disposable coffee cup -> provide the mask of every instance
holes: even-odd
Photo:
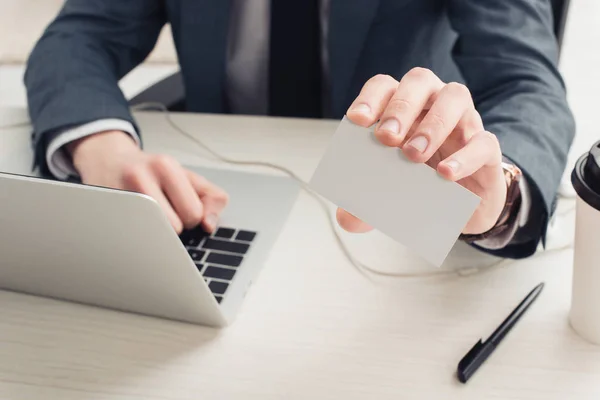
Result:
[[[570,315],[569,317],[572,328],[584,339],[595,344],[600,344],[600,140],[590,150],[579,158],[571,174],[571,181],[577,194],[576,203],[576,219],[573,274]]]

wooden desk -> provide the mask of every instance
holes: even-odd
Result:
[[[302,193],[260,277],[247,296],[235,324],[226,329],[218,330],[0,291],[0,398],[9,399],[274,399],[597,399],[600,395],[600,348],[584,343],[568,326],[572,256],[571,249],[544,254],[466,277],[410,279],[376,277],[370,281],[355,271],[336,245],[322,210],[312,198]],[[192,115],[178,115],[176,121],[228,157],[276,162],[292,169],[308,180],[337,122]],[[466,387],[454,379],[457,362],[481,336],[487,336],[534,285],[543,280],[547,286],[535,305]],[[356,256],[373,267],[389,271],[423,270],[428,268],[402,248],[377,233],[344,237]],[[138,113],[147,151],[166,151],[188,164],[205,164],[189,141],[169,128],[160,114]],[[31,162],[28,127],[0,130],[0,169],[27,173]],[[492,264],[495,260],[458,245],[445,267]],[[24,110],[4,110],[0,120],[27,118]]]

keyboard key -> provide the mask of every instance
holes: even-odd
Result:
[[[219,264],[229,266],[236,267],[240,265],[243,259],[243,257],[235,255],[230,255],[219,253],[214,252],[210,252],[207,257],[206,260],[207,263],[215,264]]]
[[[190,230],[184,230],[180,236],[179,236],[184,245],[188,247],[197,247],[208,234],[200,227],[202,226],[198,226]]]
[[[214,266],[210,266],[204,271],[203,276],[211,278],[214,278],[226,280],[232,280],[236,272],[236,269],[228,269]]]
[[[210,252],[206,258],[206,263],[225,265],[229,267],[239,267],[242,262],[243,258],[244,257],[233,255],[220,253]]]
[[[220,303],[221,303],[221,302],[223,298],[224,297],[216,295],[214,296],[217,302]]]
[[[227,239],[232,238],[235,232],[235,230],[230,228],[220,228],[215,232],[214,236],[216,237],[225,238]]]
[[[198,270],[199,271],[201,272],[204,266],[204,265],[200,263],[196,263],[196,266]]]
[[[205,242],[202,247],[204,249],[225,251],[240,254],[245,254],[249,248],[249,245],[244,243],[239,243],[228,241],[209,238]]]
[[[220,294],[220,295],[224,294],[229,284],[224,282],[211,281],[209,285],[209,287],[214,294]]]
[[[256,234],[256,232],[246,231],[243,230],[239,231],[235,239],[238,240],[240,240],[250,242],[255,238]]]
[[[190,255],[193,261],[197,262],[201,261],[205,254],[205,252],[200,250],[188,250],[188,252]]]
[[[183,243],[186,247],[190,247],[195,248],[200,244],[201,240],[200,238],[195,237],[191,235],[190,235],[181,239]]]

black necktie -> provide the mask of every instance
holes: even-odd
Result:
[[[271,0],[271,19],[269,65],[269,114],[275,116],[285,116],[317,118],[321,117],[321,59],[320,50],[321,44],[319,16],[319,0]]]

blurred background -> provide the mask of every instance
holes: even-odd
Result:
[[[0,106],[26,106],[26,95],[22,80],[25,64],[29,54],[46,27],[56,15],[62,6],[65,0],[0,0]],[[177,70],[177,58],[171,37],[170,27],[166,26],[154,51],[149,57],[146,62],[123,79],[121,86],[127,97],[131,97],[155,82]]]
[[[600,128],[596,122],[597,118],[589,117],[598,114],[600,88],[600,0],[571,0],[563,43],[560,67],[567,85],[569,101],[577,121],[577,134],[565,176],[564,190],[569,190],[568,175],[576,158],[596,140],[600,139]],[[22,80],[25,62],[34,44],[44,29],[61,7],[63,0],[0,0],[0,107],[12,106],[21,107],[26,106],[26,97]],[[168,25],[163,31],[157,46],[145,63],[132,72],[121,81],[121,88],[129,99],[155,82],[177,71],[177,60]]]

